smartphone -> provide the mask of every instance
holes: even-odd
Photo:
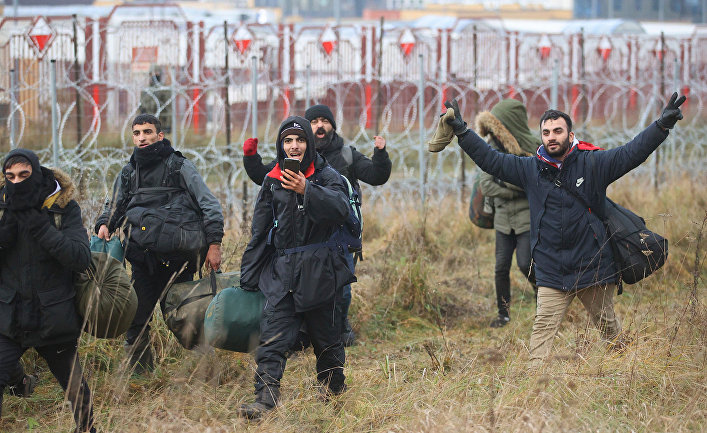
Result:
[[[298,159],[292,158],[285,158],[284,160],[284,164],[283,171],[287,169],[292,171],[297,174],[300,170],[300,162]]]

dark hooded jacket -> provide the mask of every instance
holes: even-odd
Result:
[[[277,143],[278,163],[266,176],[261,187],[255,206],[252,225],[252,237],[243,255],[241,265],[241,286],[250,289],[260,289],[271,304],[277,305],[289,292],[293,293],[296,311],[301,312],[320,307],[333,302],[340,293],[344,285],[354,282],[355,278],[348,268],[344,249],[321,245],[290,253],[284,250],[327,242],[336,229],[343,224],[349,213],[348,194],[341,177],[313,148],[314,137],[307,120],[300,117],[290,117],[284,121],[279,130]],[[302,125],[307,137],[307,148],[301,164],[301,171],[307,178],[304,196],[283,188],[280,179],[280,167],[285,157],[280,133],[294,122]],[[272,241],[268,246],[268,238],[271,233]],[[278,224],[274,228],[275,218]]]
[[[373,186],[384,184],[390,177],[392,166],[387,150],[375,148],[371,160],[351,146],[352,161],[350,166],[342,154],[342,150],[345,145],[343,140],[334,130],[330,143],[318,151],[334,169],[346,177],[360,195],[360,189],[359,180]],[[266,165],[262,164],[262,157],[258,153],[243,157],[244,167],[251,180],[260,186],[266,175],[275,165],[277,161],[273,161]]]
[[[610,246],[605,228],[597,215],[603,215],[607,186],[642,163],[669,135],[654,122],[627,144],[605,151],[593,152],[599,148],[580,142],[575,144],[559,168],[538,156],[520,157],[495,151],[471,130],[459,137],[459,143],[462,148],[482,170],[507,182],[523,188],[526,192],[530,206],[531,230],[531,249],[538,285],[568,291],[572,291],[597,284],[614,283],[618,280]],[[563,188],[555,185],[560,182],[576,191],[591,207],[591,212],[575,197]]]
[[[45,216],[50,222],[39,231],[33,231],[19,220],[12,230],[17,234],[13,241],[0,248],[0,334],[17,342],[23,347],[35,347],[76,341],[81,331],[81,319],[75,307],[75,292],[72,274],[86,270],[90,261],[90,253],[87,232],[83,225],[79,206],[73,199],[75,188],[68,175],[56,169],[52,170],[40,166],[37,157],[21,148],[9,153],[7,158],[19,153],[31,161],[34,174],[38,169],[46,179],[54,179],[55,187],[42,203],[35,207],[47,208]],[[3,214],[0,224],[0,230],[7,230],[13,209],[8,209],[8,197],[4,176],[0,181],[0,210]]]
[[[224,233],[224,220],[220,204],[208,187],[193,163],[172,148],[169,140],[165,139],[152,145],[158,145],[156,162],[147,164],[138,164],[137,149],[131,157],[129,163],[124,166],[114,183],[112,199],[106,203],[103,213],[97,219],[94,230],[97,233],[101,225],[106,224],[111,234],[122,225],[125,219],[126,212],[131,208],[131,187],[139,180],[139,187],[176,187],[187,191],[201,212],[207,244],[221,243]],[[151,257],[128,242],[127,258],[132,261],[146,261]],[[138,171],[135,167],[139,167],[139,179],[137,177]],[[179,169],[169,169],[178,165]]]
[[[527,113],[525,107],[520,101],[512,99],[506,99],[495,105],[490,112],[486,111],[478,114],[475,121],[475,130],[495,149],[501,152],[521,156],[528,156],[533,155],[536,149],[541,145],[541,141],[529,131],[527,120]],[[494,229],[508,236],[512,231],[516,234],[526,233],[530,228],[530,214],[528,200],[523,190],[511,184],[506,183],[488,173],[482,172],[480,178],[480,187],[484,196],[491,198],[494,208]]]

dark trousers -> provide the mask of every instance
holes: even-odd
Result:
[[[334,304],[301,313],[296,313],[293,297],[291,293],[276,305],[266,305],[261,322],[261,331],[260,344],[256,352],[257,369],[255,376],[255,389],[257,396],[267,387],[279,388],[287,360],[286,353],[292,348],[302,324],[306,325],[317,360],[316,364],[317,378],[320,383],[329,387],[330,392],[338,393],[343,391],[345,378],[343,371],[345,360],[345,352],[341,337],[341,317]]]
[[[337,307],[340,311],[342,319],[341,321],[342,325],[342,332],[346,332],[345,325],[345,321],[347,318],[352,299],[352,294],[351,285],[347,283],[347,285],[343,287],[343,295],[340,301],[337,302]],[[354,257],[353,253],[347,253],[346,256],[348,265],[351,272],[355,274],[355,264]]]
[[[496,261],[495,266],[495,283],[498,311],[499,315],[509,317],[509,308],[511,299],[510,288],[510,270],[512,262],[513,251],[516,250],[516,259],[518,267],[525,277],[535,286],[535,278],[534,273],[530,268],[531,257],[530,246],[530,232],[528,231],[516,235],[514,231],[507,235],[496,230],[495,257]]]
[[[90,390],[83,376],[77,353],[77,342],[67,343],[35,347],[40,356],[46,361],[52,373],[66,393],[66,398],[72,405],[74,416],[78,430],[82,432],[89,430],[93,423],[93,416]],[[0,334],[0,410],[1,412],[2,394],[6,385],[15,385],[23,379],[24,372],[19,361],[26,349],[13,340]]]
[[[162,312],[164,312],[165,302],[164,296],[166,288],[172,278],[181,268],[184,262],[178,263],[170,263],[169,267],[161,263],[150,267],[142,262],[131,262],[132,270],[132,282],[138,298],[138,305],[135,316],[126,334],[127,344],[134,344],[140,334],[145,338],[149,335],[151,318],[155,307],[159,300]],[[187,269],[175,278],[175,283],[193,280],[193,273]]]

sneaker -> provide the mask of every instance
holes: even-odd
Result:
[[[8,387],[8,393],[13,396],[26,398],[32,395],[37,383],[38,379],[37,375],[24,375],[23,379],[15,385]]]
[[[492,328],[498,328],[506,326],[510,321],[510,318],[507,316],[500,315],[492,321],[489,326]]]

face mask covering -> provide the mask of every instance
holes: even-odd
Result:
[[[8,208],[14,210],[19,210],[28,209],[41,206],[40,200],[42,200],[42,190],[41,186],[42,182],[41,174],[36,177],[34,172],[30,177],[18,183],[14,183],[7,181],[6,188]]]
[[[136,162],[141,166],[149,166],[154,164],[162,160],[162,151],[164,147],[164,141],[158,141],[146,147],[141,148],[139,147],[135,147],[134,154]]]

